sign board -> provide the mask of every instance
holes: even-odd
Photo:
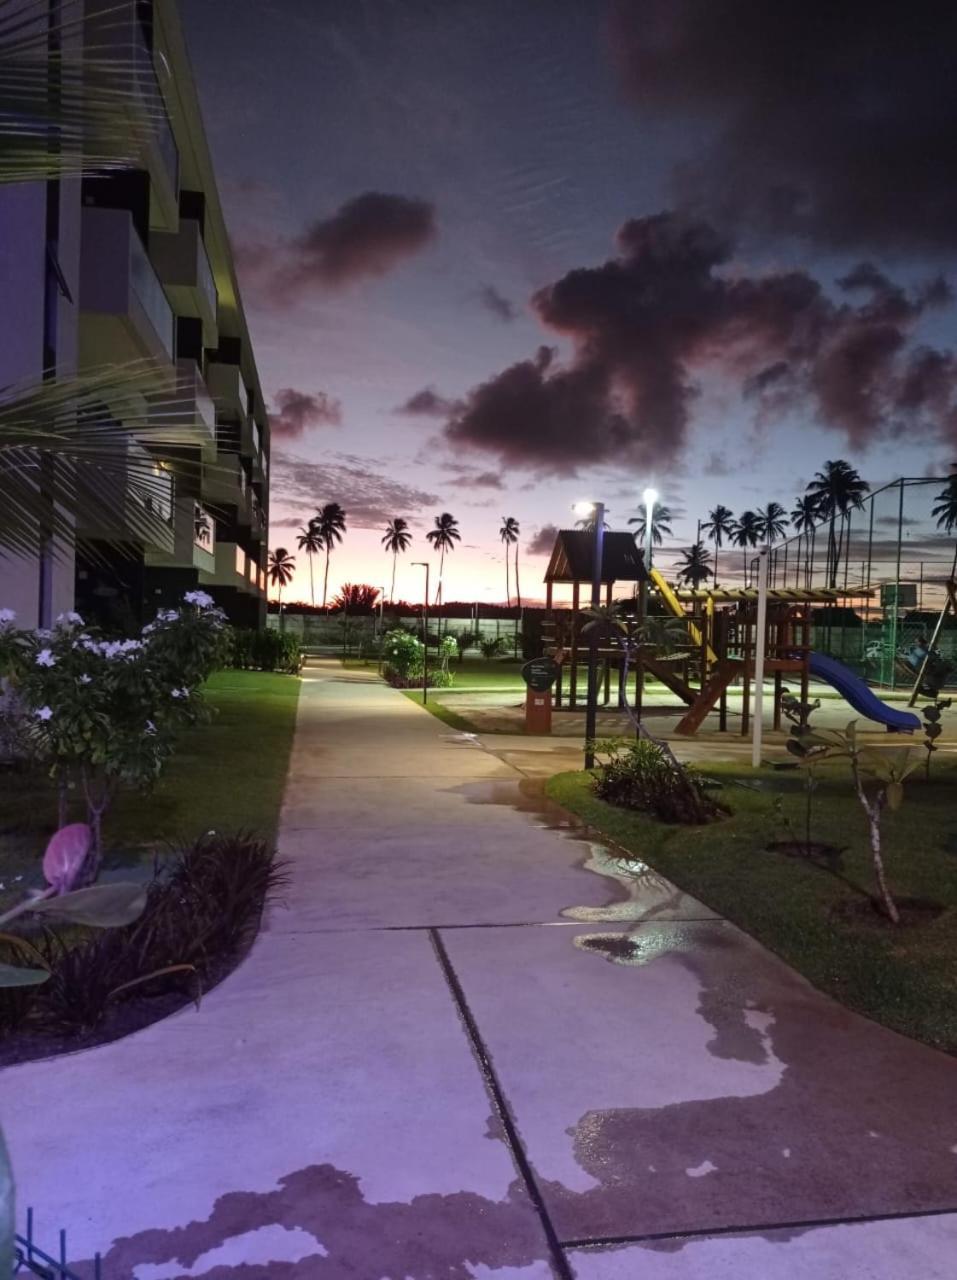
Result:
[[[529,689],[540,692],[548,691],[557,678],[560,672],[559,664],[552,658],[547,656],[531,660],[524,664],[521,670],[522,677]]]
[[[893,608],[896,604],[897,608],[916,608],[918,601],[918,588],[916,583],[891,583],[881,585],[881,605],[885,608]]]

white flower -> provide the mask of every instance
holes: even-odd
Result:
[[[79,676],[79,683],[83,685],[91,684],[92,680],[91,676],[85,673],[84,673]]]
[[[82,625],[83,621],[81,615],[74,611],[67,611],[57,616],[56,621],[56,626],[63,626]]]
[[[36,657],[36,665],[47,667],[53,667],[56,663],[56,659],[49,648],[44,648],[39,651]]]
[[[146,723],[145,732],[149,735],[155,735],[157,732],[157,728],[152,720],[148,720]]]
[[[186,592],[184,598],[184,602],[195,605],[199,608],[208,608],[214,605],[213,597],[201,590]]]
[[[16,620],[16,614],[14,610],[7,608],[2,608],[0,611],[0,626],[5,626],[10,625]]]
[[[52,717],[53,713],[51,708],[49,706],[45,706],[38,709],[35,714],[38,719],[44,722],[49,721]]]
[[[189,698],[189,690],[184,687],[180,688],[173,688],[171,691],[171,696],[176,699]]]

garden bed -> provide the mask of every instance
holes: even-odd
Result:
[[[79,1050],[114,1040],[153,1023],[192,1002],[197,1003],[234,968],[254,941],[266,901],[285,879],[271,845],[243,832],[224,836],[205,836],[178,852],[147,886],[145,908],[132,923],[112,928],[87,928],[45,916],[21,929],[19,936],[0,934],[0,963],[39,966],[49,970],[47,981],[33,986],[0,986],[0,1067]]]
[[[701,774],[723,785],[722,798],[732,812],[720,822],[698,827],[666,826],[640,813],[606,804],[593,793],[591,775],[582,772],[559,774],[547,783],[547,794],[601,833],[762,942],[819,988],[858,1012],[952,1054],[957,1050],[957,761],[936,756],[930,782],[919,773],[907,780],[903,808],[884,816],[885,855],[891,889],[905,906],[901,926],[894,928],[869,905],[873,882],[864,816],[850,788],[846,766],[838,762],[818,766],[819,784],[814,803],[813,839],[846,846],[839,871],[767,848],[773,841],[789,838],[781,814],[800,830],[804,803],[801,791],[781,785],[783,776],[768,768],[757,773],[737,765],[710,765]]]

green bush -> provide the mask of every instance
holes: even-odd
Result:
[[[621,807],[646,812],[664,823],[695,824],[714,820],[725,811],[706,791],[699,777],[688,767],[678,764],[656,743],[643,738],[632,741],[618,740],[597,744],[596,752],[606,757],[599,761],[599,771],[594,780],[594,792],[602,799]]]
[[[257,630],[233,627],[229,638],[228,665],[235,668],[274,671],[297,674],[301,666],[301,645],[298,635],[273,629]]]

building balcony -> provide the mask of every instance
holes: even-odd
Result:
[[[238,454],[219,451],[215,462],[203,466],[202,495],[204,502],[220,511],[226,509],[231,516],[234,511],[236,524],[249,528],[252,518],[252,493],[245,470]]]
[[[162,54],[150,49],[135,0],[86,0],[84,43],[105,66],[114,61],[121,70],[120,84],[133,147],[132,156],[150,177],[150,225],[175,230],[179,219],[179,154],[163,92],[163,84],[170,81],[170,72]]]
[[[177,314],[199,318],[203,327],[203,346],[214,349],[218,343],[217,317],[218,313],[218,295],[199,224],[196,220],[182,218],[177,232],[153,232],[150,238],[150,256]]]
[[[79,354],[82,368],[149,360],[156,365],[158,389],[173,386],[174,316],[161,284],[134,227],[129,211],[85,206],[81,220],[81,240]]]
[[[254,593],[256,589],[257,565],[247,554],[243,547],[234,542],[219,539],[216,543],[212,570],[200,571],[200,581],[206,585],[227,587],[246,593]]]
[[[251,537],[260,542],[266,538],[268,527],[265,512],[260,501],[254,492],[250,492],[251,526]]]
[[[205,572],[215,571],[215,521],[210,513],[200,504],[189,498],[177,498],[173,506],[171,523],[172,535],[172,545],[164,548],[151,548],[146,552],[145,563],[151,567],[174,568],[192,568]]]
[[[150,442],[199,448],[205,461],[214,461],[217,450],[217,432],[215,408],[201,373],[195,362],[186,358],[175,362],[175,389],[172,395],[165,395],[150,408]]]
[[[175,545],[175,489],[173,471],[154,459],[134,438],[127,441],[125,466],[100,477],[95,493],[90,493],[84,508],[97,513],[78,522],[76,534],[80,539],[135,543],[161,554],[172,555]]]

